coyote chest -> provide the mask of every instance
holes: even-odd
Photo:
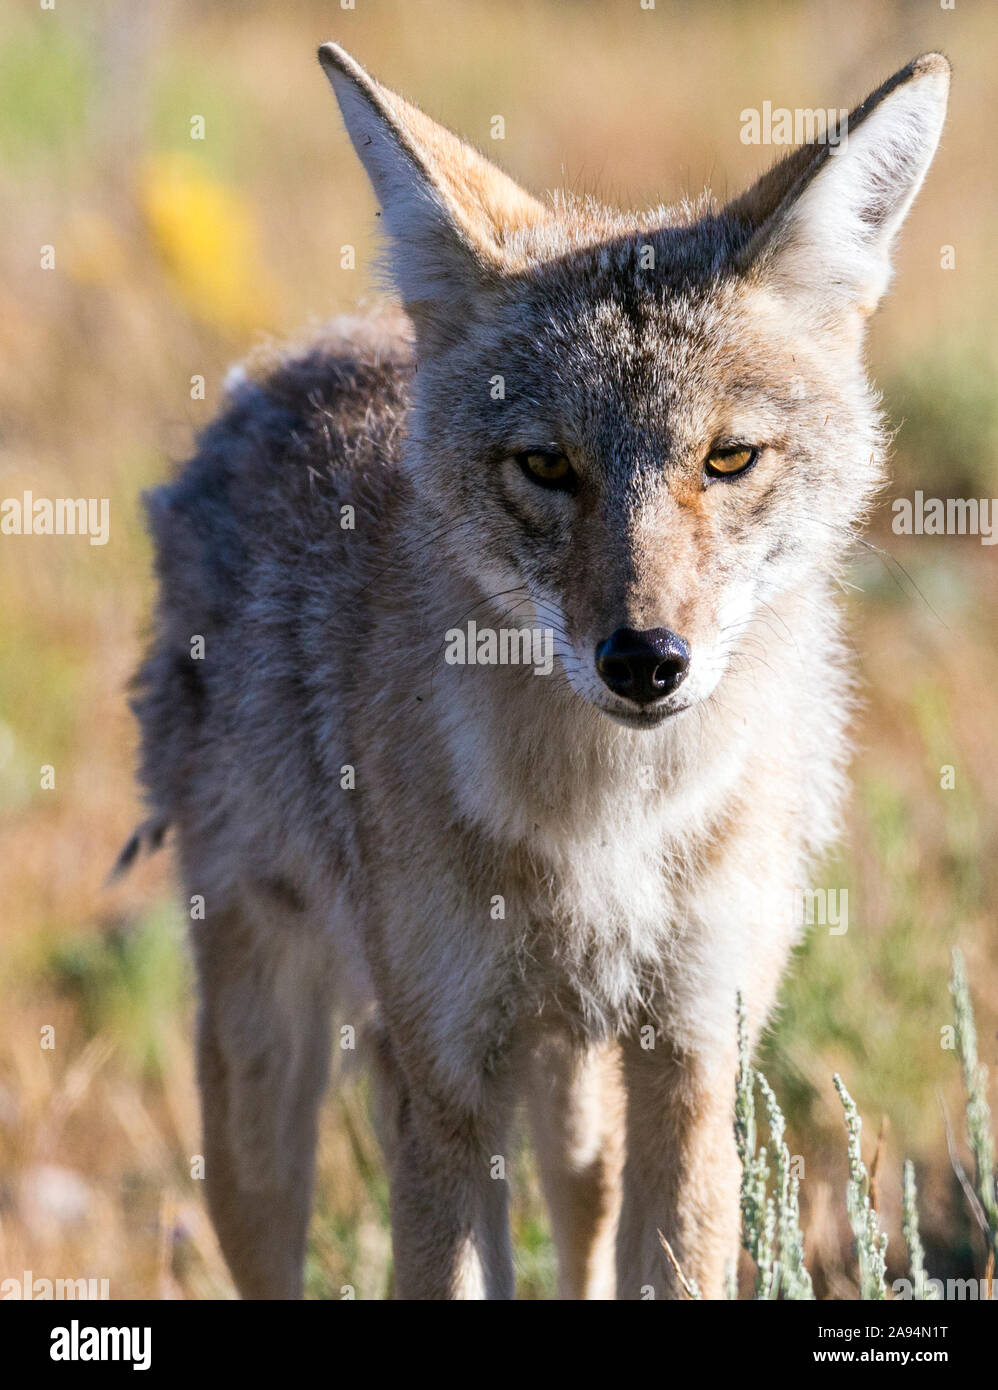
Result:
[[[701,931],[701,894],[710,887],[702,861],[738,796],[737,786],[745,771],[737,733],[721,749],[700,743],[696,761],[677,752],[689,746],[689,728],[647,738],[617,729],[603,742],[571,721],[538,743],[525,736],[535,686],[520,685],[526,706],[511,717],[521,731],[518,737],[509,723],[515,700],[448,699],[449,796],[487,864],[495,866],[507,932],[521,934],[524,990],[540,1010],[553,1006],[592,1037],[618,1033],[638,1016],[650,1016],[656,998],[667,989],[671,968],[695,947]]]

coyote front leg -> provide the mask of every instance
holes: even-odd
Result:
[[[513,1295],[513,1264],[509,1230],[506,1138],[511,1103],[508,1077],[479,1069],[474,1102],[469,1104],[465,1082],[460,1096],[422,1077],[408,1076],[386,1038],[381,1044],[378,1072],[378,1109],[381,1114],[391,1181],[391,1206],[396,1298],[418,1300],[511,1299]],[[475,1075],[470,1060],[466,1076]]]
[[[618,1298],[680,1298],[684,1296],[658,1235],[665,1235],[686,1278],[696,1282],[704,1298],[722,1298],[728,1265],[737,1259],[739,1239],[739,1170],[733,1132],[733,1109],[736,1069],[735,1049],[709,1062],[676,1054],[664,1042],[647,1051],[629,1040],[623,1049],[627,1096],[627,1160],[625,1168],[623,1205],[618,1242]]]
[[[616,1274],[614,1254],[620,1203],[621,1170],[623,1165],[623,1104],[616,1046],[605,1044],[575,1049],[561,1041],[540,1048],[531,1060],[528,1087],[528,1104],[536,1154],[558,1256],[560,1299],[614,1299]]]

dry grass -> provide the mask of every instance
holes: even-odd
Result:
[[[189,1040],[190,984],[165,857],[142,866],[120,889],[103,890],[104,873],[139,814],[131,777],[134,732],[123,700],[151,596],[137,494],[189,449],[193,430],[210,417],[227,364],[266,334],[287,334],[369,296],[374,207],[312,54],[317,41],[336,37],[387,80],[484,146],[535,189],[564,182],[624,203],[670,200],[709,181],[720,196],[746,181],[773,153],[739,143],[739,111],[750,105],[846,105],[920,49],[943,47],[957,68],[953,112],[941,155],[904,240],[894,297],[874,328],[871,360],[898,423],[897,490],[991,496],[998,429],[992,387],[995,363],[995,144],[983,136],[998,113],[991,63],[995,20],[984,7],[843,3],[830,26],[825,4],[599,4],[360,0],[354,12],[327,5],[101,3],[32,13],[0,5],[6,41],[0,57],[0,346],[1,494],[109,496],[112,542],[99,549],[78,538],[0,539],[0,848],[4,893],[0,950],[0,1274],[109,1277],[112,1296],[203,1297],[231,1292],[189,1166],[199,1142]],[[966,951],[986,1062],[994,1063],[998,994],[993,903],[996,899],[998,604],[993,551],[971,538],[902,540],[876,532],[912,578],[872,554],[857,564],[851,608],[869,704],[860,719],[849,844],[822,882],[850,888],[850,932],[813,935],[785,991],[785,1008],[762,1062],[788,1112],[790,1150],[805,1154],[804,1228],[820,1294],[854,1295],[844,1203],[845,1162],[831,1072],[840,1070],[875,1134],[882,1114],[891,1117],[878,1191],[895,1252],[900,1248],[900,1155],[917,1161],[927,1262],[936,1274],[967,1272],[975,1249],[947,1161],[937,1088],[955,1118],[961,1106],[958,1067],[938,1041],[950,1008],[945,983],[951,943]],[[319,1206],[308,1275],[311,1293],[381,1297],[390,1283],[383,1181],[360,1090],[349,1087],[328,1106],[321,1143]],[[516,1171],[516,1234],[523,1296],[550,1295],[553,1263],[527,1156]],[[342,244],[357,246],[358,271],[338,269]],[[493,114],[506,116],[506,142],[490,144]],[[39,247],[56,246],[56,270],[39,270]],[[956,245],[957,269],[939,269],[941,245]],[[955,790],[940,790],[940,765],[956,767]],[[207,400],[190,399],[192,375],[206,377]],[[205,116],[206,140],[190,140],[191,116]],[[40,789],[41,765],[55,766],[55,789]],[[43,1027],[54,1027],[54,1049],[39,1046]]]

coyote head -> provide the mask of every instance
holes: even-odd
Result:
[[[333,44],[319,50],[351,137],[383,208],[390,270],[415,329],[418,367],[406,463],[453,562],[520,621],[526,614],[557,632],[559,658],[574,691],[610,716],[648,727],[709,697],[776,595],[831,574],[879,481],[882,451],[877,405],[862,362],[863,326],[888,284],[891,245],[932,159],[945,114],[950,67],[939,54],[919,57],[873,93],[825,143],[802,146],[726,207],[702,204],[625,216],[576,197],[537,201],[474,150],[374,80]]]

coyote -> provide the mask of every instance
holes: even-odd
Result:
[[[318,54],[383,212],[387,263],[403,307],[336,321],[308,350],[232,375],[225,407],[177,478],[147,497],[160,586],[153,638],[134,690],[153,843],[172,825],[186,891],[205,905],[190,934],[201,990],[197,1041],[208,1202],[235,1283],[244,1298],[300,1298],[320,1102],[332,1057],[350,1037],[370,1075],[390,1179],[395,1295],[405,1299],[510,1298],[515,1290],[503,1159],[518,1104],[526,1105],[558,1253],[561,1298],[681,1298],[659,1232],[706,1297],[720,1297],[739,1246],[738,1168],[732,1130],[738,992],[754,1039],[766,1022],[800,921],[790,906],[835,833],[843,792],[853,677],[833,590],[853,533],[880,483],[886,436],[862,360],[864,323],[887,288],[891,246],[932,158],[944,119],[950,65],[937,53],[917,58],[876,90],[829,140],[799,147],[736,199],[623,215],[576,195],[539,199],[328,43]],[[472,619],[477,631],[549,633],[555,658],[547,676],[526,660],[442,659]]]

